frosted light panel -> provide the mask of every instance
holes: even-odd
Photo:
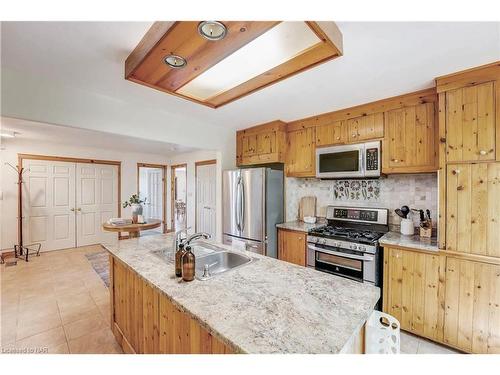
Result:
[[[305,22],[282,22],[254,40],[241,48],[179,89],[178,93],[203,101],[233,88],[291,59],[321,41]]]

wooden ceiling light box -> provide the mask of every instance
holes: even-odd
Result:
[[[221,21],[226,31],[220,40],[210,40],[200,34],[199,29],[200,21],[176,21],[174,22],[155,22],[125,62],[125,79],[214,108],[219,107],[281,80],[342,55],[342,35],[334,22],[295,21]],[[175,61],[180,67],[169,66],[165,61],[166,57],[171,55],[181,58]]]

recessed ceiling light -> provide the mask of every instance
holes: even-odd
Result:
[[[0,130],[0,137],[5,138],[13,138],[15,137],[17,133],[13,131],[2,130],[1,132]]]
[[[183,57],[176,55],[172,55],[174,54],[170,55],[169,55],[164,58],[164,62],[169,66],[173,68],[183,68],[185,65],[186,67],[187,62]]]
[[[202,21],[198,26],[198,31],[200,35],[209,40],[214,41],[221,40],[226,36],[227,30],[226,26],[222,23],[217,21]]]

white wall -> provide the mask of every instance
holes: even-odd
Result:
[[[18,160],[17,154],[21,153],[71,157],[121,161],[121,198],[122,202],[126,200],[137,191],[137,163],[169,164],[169,157],[156,154],[126,152],[108,149],[98,149],[90,147],[77,147],[78,140],[73,144],[61,144],[19,139],[15,139],[2,139],[2,151],[0,151],[1,167],[1,231],[1,249],[10,249],[17,241],[17,179],[15,171],[5,165],[5,161],[17,166]],[[130,216],[130,208],[122,209],[122,216],[126,217]]]
[[[216,225],[217,241],[221,241],[222,237],[222,170],[221,153],[213,151],[197,151],[194,152],[179,154],[170,159],[170,165],[182,164],[187,163],[187,227],[191,227],[189,233],[194,233],[195,229],[196,214],[195,205],[196,200],[195,191],[196,186],[195,171],[195,162],[215,159],[217,159],[216,202]],[[171,191],[170,187],[171,181],[171,170],[169,167],[168,174],[168,186],[167,190],[168,194],[167,207],[167,213],[169,228],[171,227]]]

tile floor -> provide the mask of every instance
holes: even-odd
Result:
[[[1,317],[0,328],[1,332],[0,353],[12,352],[69,353],[122,353],[121,349],[115,340],[109,326],[110,313],[109,292],[100,278],[92,268],[84,254],[101,251],[102,247],[98,245],[72,249],[42,253],[40,257],[32,257],[29,263],[20,260],[17,265],[8,267],[1,265],[0,294]],[[401,331],[401,354],[454,354],[460,352]]]
[[[401,331],[401,338],[400,336],[401,343],[400,350],[401,354],[460,354],[462,353],[451,348],[444,346],[423,338]]]
[[[0,352],[79,353],[122,353],[109,327],[110,314],[109,291],[88,261],[84,254],[103,250],[99,245],[72,249],[42,253],[40,257],[32,257],[28,263],[20,260],[17,265],[8,267],[1,265],[1,292],[0,296],[1,314],[0,327],[1,331]]]

